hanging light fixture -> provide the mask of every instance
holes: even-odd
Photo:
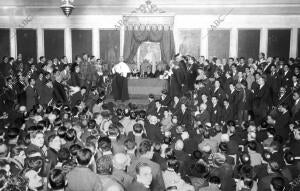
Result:
[[[60,7],[64,13],[67,17],[70,15],[71,15],[73,9],[75,8],[74,5],[71,4],[75,1],[73,0],[62,0],[62,4],[63,3]]]

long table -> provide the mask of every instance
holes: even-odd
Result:
[[[129,95],[130,97],[137,96],[147,96],[150,94],[157,95],[161,95],[161,91],[168,88],[168,80],[154,79],[148,78],[150,79],[128,79],[128,89]]]

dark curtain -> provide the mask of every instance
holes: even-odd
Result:
[[[151,31],[143,30],[126,30],[125,33],[124,54],[124,58],[126,63],[132,63],[133,59],[136,54],[139,47],[144,41],[158,42],[160,43],[161,55],[162,61],[167,64],[168,64],[170,60],[171,60],[175,53],[175,47],[174,42],[173,31],[169,30],[167,31],[161,30],[149,30]]]

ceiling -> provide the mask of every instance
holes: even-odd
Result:
[[[179,14],[222,14],[228,10],[232,10],[231,14],[270,15],[300,15],[300,0],[152,0],[153,4],[155,4],[160,8],[170,13]],[[75,9],[71,15],[103,15],[101,14],[110,15],[108,14],[117,15],[129,13],[134,9],[145,2],[144,0],[74,0]],[[22,15],[30,13],[38,15],[58,15],[62,14],[59,8],[62,0],[0,0],[0,15]]]

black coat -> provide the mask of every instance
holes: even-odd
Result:
[[[19,104],[22,105],[26,105],[26,93],[25,89],[24,89],[26,85],[25,83],[21,83],[19,80],[15,85],[15,87],[17,94],[17,99]]]
[[[173,74],[170,77],[170,81],[169,88],[170,96],[172,97],[177,96],[181,96],[181,84],[183,84],[182,77],[181,79],[180,69],[172,69]]]
[[[34,105],[36,105],[38,102],[38,96],[39,96],[35,88],[35,87],[28,86],[26,90],[26,106],[28,111],[30,111]]]
[[[222,87],[218,88],[218,90],[213,89],[211,92],[211,96],[215,96],[219,101],[219,103],[223,103],[224,98],[225,100],[226,95],[223,89],[220,88]]]
[[[68,101],[65,89],[63,84],[60,83],[56,81],[54,81],[53,84],[53,99],[56,103],[59,102],[63,103],[67,103]]]
[[[210,113],[210,118],[212,125],[216,124],[216,123],[220,124],[222,115],[222,111],[221,107],[217,104],[214,108],[213,106]]]
[[[227,109],[224,107],[222,110],[221,117],[221,121],[225,122],[226,123],[229,121],[234,120],[234,115],[233,108],[229,105]]]
[[[239,99],[238,101],[238,95],[239,97],[237,90],[232,91],[234,92],[229,92],[228,95],[228,100],[231,107],[233,111],[233,113],[236,113],[238,104]]]
[[[152,141],[156,143],[161,143],[163,139],[163,136],[161,132],[160,126],[157,124],[158,125],[148,124],[146,126],[145,124],[146,134],[147,132],[147,137]]]
[[[256,89],[255,93],[254,91],[253,109],[254,113],[258,115],[261,115],[261,117],[265,117],[267,111],[269,106],[271,105],[271,101],[272,101],[269,96],[269,89],[265,84],[263,87]]]
[[[293,83],[292,82],[292,72],[290,71],[288,71],[285,76],[284,73],[281,78],[281,86],[286,87],[288,90],[291,86],[292,88]]]
[[[285,141],[287,141],[289,137],[289,131],[290,131],[288,126],[291,118],[289,112],[287,112],[284,114],[280,113],[277,119],[276,118],[276,123],[274,127],[275,129],[276,135],[280,135],[283,139]]]
[[[154,115],[156,110],[156,105],[154,100],[150,102],[147,107],[147,112],[146,110],[147,114]]]
[[[178,113],[178,124],[180,125],[184,125],[188,131],[189,130],[192,128],[192,116],[190,112],[191,111],[186,110],[184,113],[180,110]]]
[[[193,63],[192,65],[187,68],[187,89],[189,90],[193,90],[194,88],[194,83],[196,79],[197,75],[197,70],[198,66],[197,63]]]

